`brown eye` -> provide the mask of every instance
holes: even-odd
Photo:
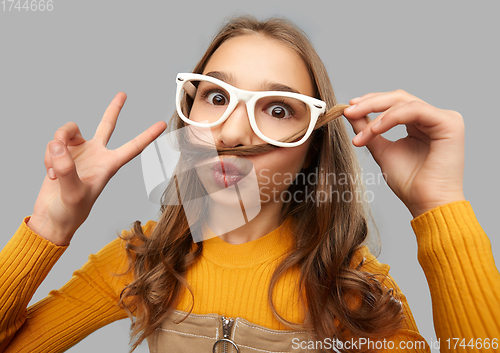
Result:
[[[266,113],[273,117],[273,118],[280,119],[287,118],[291,116],[290,112],[285,108],[282,106],[278,105],[274,105],[266,109]]]
[[[222,94],[217,92],[213,92],[208,95],[207,98],[208,103],[219,106],[226,105],[228,101],[228,99]]]

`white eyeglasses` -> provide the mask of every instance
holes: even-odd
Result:
[[[199,127],[212,127],[223,123],[234,110],[240,101],[245,102],[251,127],[258,137],[270,144],[282,147],[294,147],[302,144],[308,139],[315,127],[318,117],[325,112],[326,103],[315,98],[297,93],[282,91],[248,91],[239,89],[225,82],[210,76],[190,73],[179,73],[177,77],[176,108],[181,119],[187,123]],[[299,132],[307,128],[305,133],[298,141],[288,142],[280,141]],[[180,107],[184,99],[188,102],[186,107]]]

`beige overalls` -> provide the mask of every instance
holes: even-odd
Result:
[[[202,315],[191,313],[185,320],[178,324],[173,321],[179,321],[188,313],[178,310],[173,310],[169,316],[155,332],[147,337],[148,345],[151,353],[181,353],[185,352],[228,353],[262,353],[266,352],[279,353],[317,352],[300,348],[300,343],[309,341],[311,337],[307,333],[298,331],[278,330],[269,329],[249,322],[242,318],[228,318],[214,313]]]

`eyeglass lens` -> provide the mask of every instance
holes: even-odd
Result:
[[[256,124],[258,128],[263,135],[275,141],[284,139],[296,133],[309,126],[311,119],[311,112],[308,105],[300,99],[278,96],[267,96],[259,99],[255,102],[254,112]],[[187,106],[183,106],[183,113],[190,120],[194,122],[208,121],[208,123],[213,123],[220,119],[227,109],[230,101],[230,94],[222,87],[217,84],[211,82],[200,80],[188,80],[184,82],[181,98],[186,98]]]

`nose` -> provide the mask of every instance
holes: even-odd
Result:
[[[241,145],[246,146],[251,145],[254,138],[254,133],[251,127],[246,106],[244,102],[239,102],[237,106],[225,121],[218,128],[215,134],[217,144],[226,147],[233,147]]]

